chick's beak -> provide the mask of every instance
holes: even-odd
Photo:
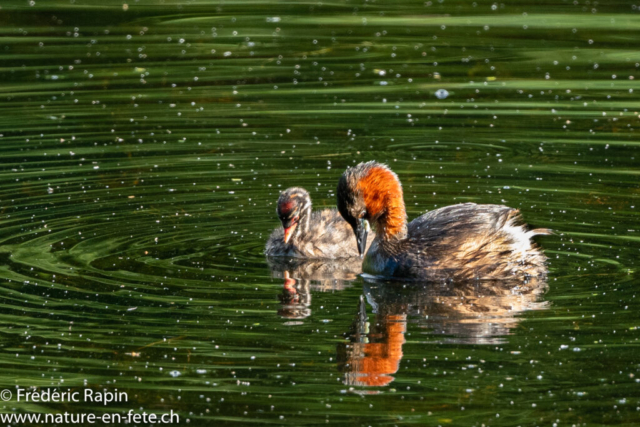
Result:
[[[292,236],[294,231],[295,230],[297,226],[297,222],[292,222],[289,226],[284,228],[284,244],[288,243]]]
[[[358,248],[359,253],[361,258],[363,258],[365,252],[367,240],[368,230],[369,232],[368,222],[364,219],[360,219],[357,223],[356,229],[355,231]]]

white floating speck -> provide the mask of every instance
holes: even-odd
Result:
[[[449,92],[447,90],[443,89],[440,89],[435,92],[435,96],[439,99],[445,99],[449,96]]]

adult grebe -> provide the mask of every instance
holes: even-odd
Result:
[[[523,223],[518,210],[500,205],[482,205],[467,203],[449,206],[426,213],[407,224],[406,214],[402,188],[398,177],[385,165],[371,161],[347,169],[340,179],[337,191],[337,201],[339,212],[351,226],[357,238],[357,246],[361,256],[366,253],[362,271],[373,275],[390,278],[431,280],[436,279],[501,279],[542,275],[546,272],[545,257],[531,240],[534,235],[551,234],[550,230],[542,229],[528,230]],[[367,239],[367,221],[371,222],[377,232],[375,238],[367,253],[365,246]]]

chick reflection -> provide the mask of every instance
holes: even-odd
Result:
[[[295,258],[278,258],[268,257],[267,261],[272,273],[272,277],[284,279],[284,285],[283,290],[279,297],[281,304],[278,310],[280,316],[291,319],[303,319],[311,315],[311,291],[318,291],[323,292],[343,290],[351,285],[351,281],[355,280],[361,272],[362,261],[358,258],[335,260],[314,260]]]
[[[364,289],[366,300],[361,296],[357,314],[347,334],[348,342],[339,344],[337,350],[339,369],[345,373],[345,383],[350,385],[371,386],[386,386],[394,380],[393,375],[398,371],[403,354],[402,347],[407,326],[407,319],[411,319],[425,335],[432,335],[430,342],[477,344],[492,344],[502,342],[518,324],[518,315],[525,311],[545,308],[548,303],[538,300],[547,287],[545,279],[532,278],[525,282],[495,281],[447,284],[441,283],[415,284],[366,282]],[[374,322],[369,324],[366,312],[367,302],[375,316]]]

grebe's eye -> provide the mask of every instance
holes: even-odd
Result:
[[[364,218],[367,212],[365,211],[367,210],[363,210],[358,216],[359,219]]]

